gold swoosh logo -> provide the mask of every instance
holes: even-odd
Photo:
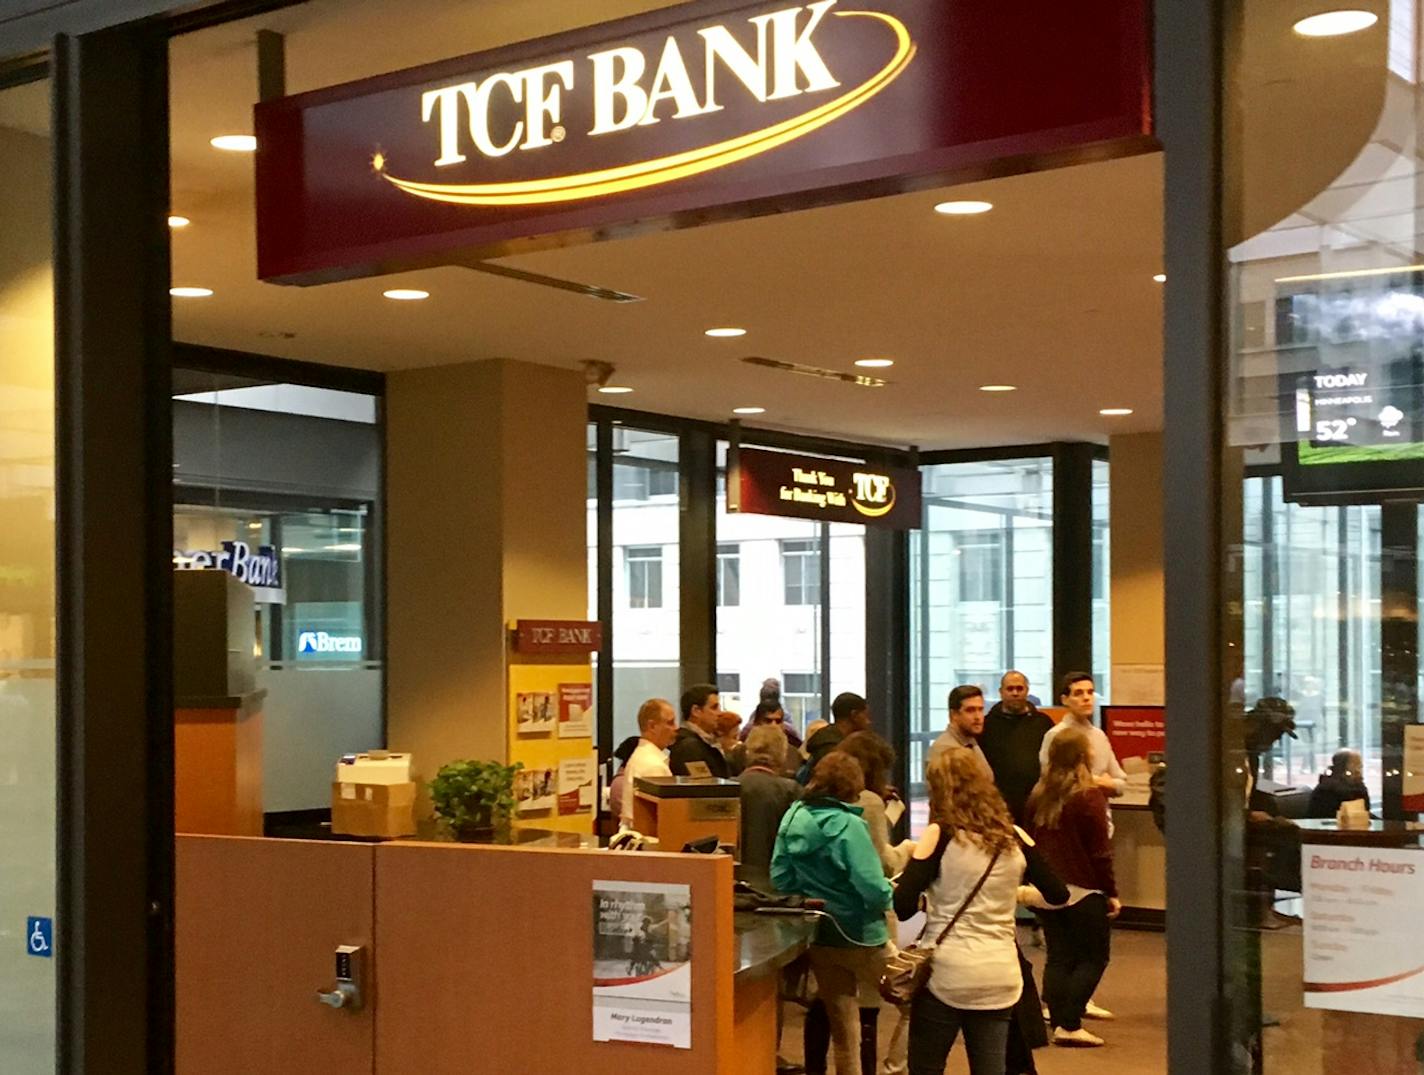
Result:
[[[489,206],[530,205],[564,202],[639,190],[702,174],[760,155],[805,136],[837,120],[865,104],[893,83],[913,61],[917,48],[903,22],[885,13],[865,11],[834,12],[837,17],[861,17],[880,20],[894,32],[897,44],[894,56],[879,72],[853,90],[809,112],[737,138],[687,152],[600,171],[528,181],[485,184],[434,184],[402,179],[381,171],[382,177],[401,190],[416,197],[453,204]]]
[[[896,502],[896,493],[893,484],[890,488],[890,498],[887,504],[879,508],[869,508],[865,506],[858,500],[853,499],[852,503],[856,510],[867,517],[876,518],[883,517],[892,511]]]

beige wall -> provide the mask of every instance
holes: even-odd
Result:
[[[505,360],[479,362],[389,374],[386,399],[387,461],[388,743],[392,749],[413,752],[420,780],[428,780],[443,763],[459,758],[506,758],[508,749],[505,716],[504,623],[517,618],[585,618],[587,613],[586,546],[586,391],[581,373]]]
[[[1160,670],[1164,662],[1164,614],[1162,437],[1159,432],[1115,436],[1110,439],[1110,555],[1111,661],[1114,670],[1112,701],[1129,704],[1161,704],[1159,678],[1150,669]]]

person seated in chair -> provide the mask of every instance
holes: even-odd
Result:
[[[1360,753],[1347,749],[1341,749],[1335,753],[1328,772],[1321,775],[1318,785],[1311,793],[1308,816],[1312,818],[1333,819],[1337,817],[1340,807],[1347,802],[1363,800],[1365,812],[1370,811],[1371,802],[1369,792],[1363,780],[1363,763]]]

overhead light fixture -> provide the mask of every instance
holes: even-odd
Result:
[[[602,394],[618,395],[631,393],[635,390],[630,387],[624,386],[605,385],[598,388],[597,391]]]
[[[352,552],[361,551],[362,545],[358,543],[339,543],[324,546],[327,551]]]
[[[212,296],[214,292],[210,288],[186,286],[170,287],[170,295],[179,298],[199,298]]]
[[[934,208],[937,214],[953,216],[964,216],[985,214],[993,209],[993,204],[987,201],[977,200],[955,200],[939,203]]]
[[[718,338],[733,338],[745,336],[747,334],[747,330],[743,328],[733,327],[719,327],[705,330],[705,335],[709,337]]]
[[[1161,284],[1165,283],[1167,279],[1165,273],[1158,273],[1153,276],[1154,282]]]
[[[1349,35],[1366,29],[1378,23],[1378,14],[1363,10],[1345,9],[1325,12],[1302,19],[1295,23],[1293,29],[1299,35],[1306,37],[1327,37]]]
[[[1100,410],[1099,414],[1103,416],[1114,417],[1127,416],[1134,413],[1131,408],[1106,408]]]
[[[299,554],[307,552],[306,548],[300,547],[285,547],[285,546],[280,549],[283,554]]]
[[[1012,392],[1017,390],[1017,386],[1002,384],[981,385],[978,389],[982,392],[997,393]]]
[[[418,301],[427,299],[431,296],[428,291],[417,289],[405,289],[400,288],[383,291],[383,296],[389,299],[397,301]]]
[[[1275,279],[1275,283],[1292,283],[1325,281],[1391,275],[1400,273],[1424,271],[1424,263],[1410,265],[1330,272],[1288,276]]]
[[[190,218],[180,215],[169,215],[167,221],[169,228],[178,229],[189,226],[191,222]]]
[[[891,367],[895,364],[894,360],[886,358],[869,358],[855,361],[853,365],[863,368],[887,368]]]
[[[256,136],[245,134],[228,134],[215,137],[210,140],[210,145],[217,149],[232,152],[254,152],[257,147]]]
[[[746,416],[765,414],[766,408],[754,407],[738,407],[733,409],[732,414]]]

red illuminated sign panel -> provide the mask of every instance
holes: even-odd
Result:
[[[256,106],[259,276],[276,282],[309,283],[465,261],[644,226],[668,226],[844,201],[982,175],[987,163],[1001,171],[1067,162],[1085,151],[1120,154],[1151,149],[1147,0],[1076,0],[1072,3],[1005,3],[992,0],[707,0]]]
[[[917,529],[921,523],[921,484],[919,471],[754,449],[740,449],[737,455],[736,474],[729,511],[804,518],[827,522],[857,523],[899,529]]]

